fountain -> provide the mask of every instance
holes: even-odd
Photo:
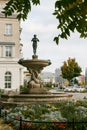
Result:
[[[50,65],[51,63],[51,61],[49,60],[43,60],[38,58],[38,55],[36,55],[37,43],[38,41],[39,43],[39,39],[38,39],[35,34],[31,41],[33,42],[32,47],[33,45],[33,52],[32,59],[21,59],[17,62],[21,65],[25,67],[26,67],[29,72],[31,76],[31,78],[29,82],[28,83],[28,89],[27,94],[19,94],[11,92],[12,93],[6,94],[2,94],[1,96],[2,102],[7,104],[7,103],[10,104],[14,104],[18,105],[21,104],[42,103],[49,103],[56,102],[60,100],[71,100],[72,95],[64,93],[65,92],[61,93],[54,93],[56,94],[48,92],[47,89],[44,88],[43,83],[39,77],[39,75],[44,68],[45,67]]]
[[[36,55],[37,43],[39,40],[36,36],[35,34],[33,40],[32,38],[33,43],[32,47],[33,45],[33,53],[34,53],[32,57],[32,59],[25,60],[21,59],[20,59],[18,63],[22,65],[27,68],[27,69],[29,72],[31,76],[31,78],[29,82],[28,83],[28,93],[47,93],[47,91],[43,86],[43,84],[40,78],[39,79],[39,75],[44,68],[45,67],[51,64],[51,61],[49,60],[44,60],[38,59],[38,55]]]

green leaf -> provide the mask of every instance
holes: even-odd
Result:
[[[14,9],[15,11],[17,8],[15,4],[14,3],[12,6]]]
[[[55,37],[53,41],[55,41],[58,46],[59,41],[59,37]]]
[[[73,22],[71,22],[71,25],[70,23],[68,27],[73,33],[75,28],[75,23]]]
[[[65,33],[69,36],[70,36],[70,32],[68,28],[66,30],[65,28]]]
[[[37,5],[40,4],[40,0],[32,0],[33,5]]]
[[[62,38],[65,39],[63,38],[67,39],[67,37],[66,33],[62,32],[64,33],[61,33],[61,38]]]
[[[58,8],[58,10],[61,10],[61,1],[56,1],[55,4],[55,8]]]

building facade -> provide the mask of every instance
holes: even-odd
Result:
[[[22,66],[18,64],[18,61],[21,57],[21,45],[23,44],[20,44],[20,35],[21,31],[20,26],[20,20],[19,22],[16,18],[16,14],[13,15],[9,17],[5,18],[3,14],[1,12],[3,8],[5,5],[6,0],[0,0],[0,89],[3,89],[8,91],[11,90],[15,90],[19,91],[20,85],[24,84],[23,83],[23,68]]]
[[[55,77],[54,73],[50,72],[42,72],[40,75],[41,80],[45,83],[49,83],[54,84],[55,82]]]
[[[55,84],[56,82],[57,86],[61,87],[59,86],[67,86],[68,82],[67,80],[62,77],[62,74],[61,69],[57,68],[55,70]]]

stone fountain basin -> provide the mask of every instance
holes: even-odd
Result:
[[[61,100],[66,101],[71,101],[72,99],[72,95],[71,94],[63,93],[59,93],[53,94],[55,93],[40,94],[26,94],[28,95],[24,94],[17,94],[19,95],[12,93],[8,94],[2,94],[1,96],[1,100],[3,104],[14,104],[18,105],[25,104],[32,104],[41,103],[39,104],[44,103],[57,103],[59,101],[63,101]]]
[[[19,62],[17,62],[25,67],[34,69],[38,70],[36,69],[40,69],[40,70],[47,66],[51,64],[50,60],[46,60],[36,59],[29,59],[25,60],[19,60]]]

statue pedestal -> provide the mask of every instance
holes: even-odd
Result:
[[[32,59],[38,59],[38,55],[32,55]]]
[[[44,88],[30,88],[29,90],[29,94],[46,94],[50,92],[46,92],[48,91]]]

